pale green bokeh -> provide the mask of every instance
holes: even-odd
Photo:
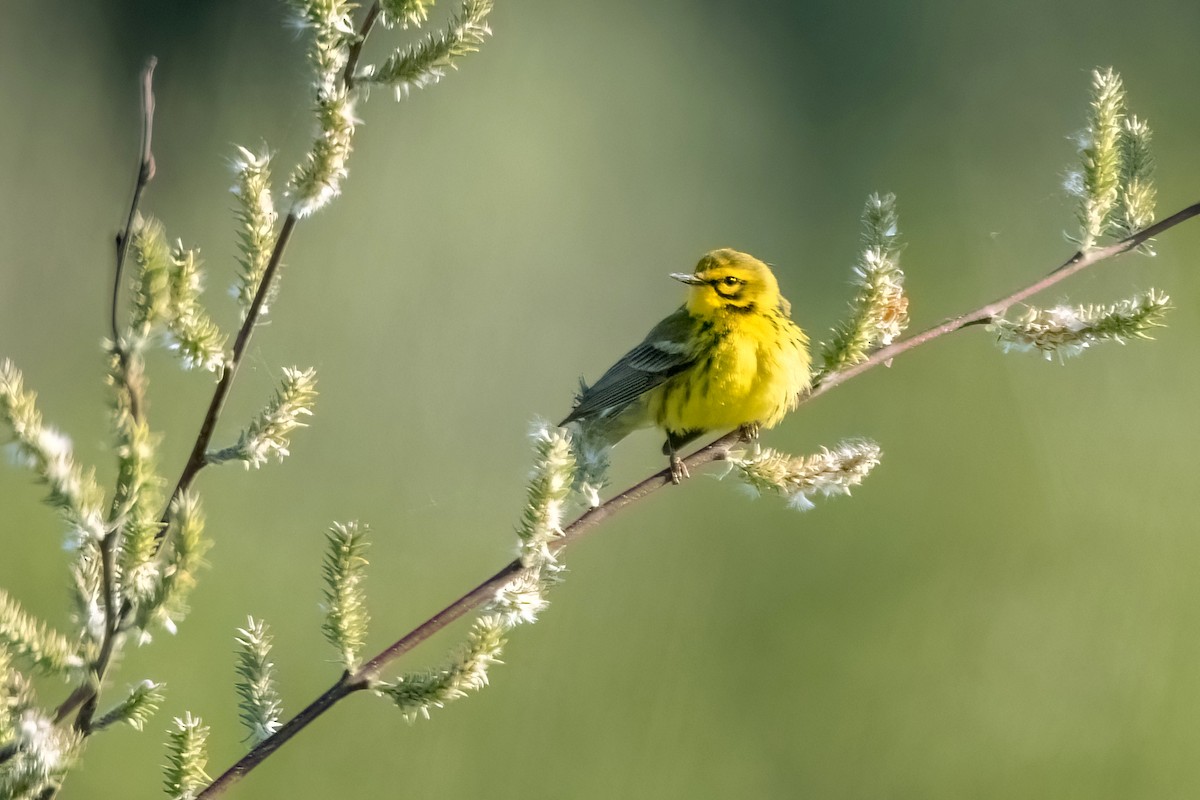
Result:
[[[290,461],[247,474],[233,464],[200,477],[215,548],[182,633],[133,652],[120,666],[117,686],[148,677],[168,683],[168,702],[143,735],[121,730],[95,738],[62,798],[155,797],[168,719],[189,709],[214,726],[210,772],[220,771],[243,751],[234,688],[234,633],[248,612],[271,622],[287,712],[293,713],[335,679],[340,666],[320,634],[322,530],[335,519],[370,523],[372,649],[382,647],[510,559],[528,463],[527,421],[564,415],[579,375],[593,379],[681,298],[667,277],[717,245],[742,248],[773,264],[797,317],[819,341],[844,308],[862,204],[872,190],[898,193],[914,327],[931,324],[1035,278],[1066,256],[1074,209],[1061,190],[1094,65],[1121,71],[1134,109],[1154,125],[1162,212],[1200,200],[1198,6],[1168,1],[1132,13],[1126,3],[894,4],[565,3],[499,0],[494,39],[439,86],[398,105],[379,92],[368,103],[344,198],[297,229],[271,323],[258,332],[218,437],[222,445],[270,394],[282,366],[317,367],[321,392],[313,425],[296,436]],[[1159,257],[1105,264],[1045,300],[1105,301],[1156,286],[1178,304],[1157,342],[1101,347],[1065,365],[998,353],[982,330],[965,331],[840,388],[767,434],[766,444],[798,452],[859,434],[882,443],[884,463],[857,493],[801,515],[701,475],[624,513],[566,556],[570,572],[540,624],[516,633],[489,689],[410,728],[385,702],[357,696],[287,746],[229,797],[604,798],[1191,798],[1200,788],[1200,677],[1200,546],[1196,511],[1200,228],[1194,222],[1162,238]],[[136,73],[146,54],[158,55],[157,176],[145,207],[207,258],[213,315],[232,326],[231,145],[271,146],[282,174],[310,135],[301,54],[274,3],[211,3],[190,11],[74,0],[48,26],[42,12],[8,4],[0,23],[0,355],[13,357],[42,398],[42,410],[110,480],[99,338],[105,333],[112,236],[126,207],[136,146]],[[61,532],[25,472],[0,468],[0,584],[58,625],[66,618]],[[208,397],[207,379],[153,359],[150,413],[172,475],[182,463]],[[621,484],[663,465],[653,436],[641,435],[615,451]],[[415,653],[415,665],[438,660],[453,634]]]

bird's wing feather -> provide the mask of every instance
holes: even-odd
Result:
[[[576,405],[564,423],[594,415],[608,409],[624,406],[690,366],[696,359],[691,335],[696,322],[683,307],[655,326],[643,341],[620,359],[593,385],[584,389]]]

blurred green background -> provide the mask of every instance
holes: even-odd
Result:
[[[272,390],[282,365],[316,366],[322,391],[313,427],[295,436],[292,459],[256,472],[214,468],[200,477],[215,546],[183,631],[130,654],[115,677],[118,688],[147,676],[168,682],[169,701],[143,736],[124,729],[96,738],[62,798],[156,797],[164,728],[187,708],[212,724],[210,773],[218,774],[244,750],[233,688],[234,632],[249,612],[273,625],[282,691],[293,713],[336,678],[335,656],[319,635],[323,531],[333,519],[371,524],[371,647],[380,648],[510,559],[526,473],[528,420],[565,414],[579,375],[594,378],[682,297],[665,273],[687,269],[710,247],[737,246],[773,263],[796,316],[819,340],[845,309],[863,199],[874,190],[898,193],[914,328],[977,305],[1044,273],[1068,254],[1074,207],[1062,190],[1094,65],[1114,65],[1155,131],[1163,214],[1200,200],[1199,5],[1181,2],[1000,3],[498,2],[494,39],[440,85],[399,104],[380,91],[368,103],[344,198],[297,229],[271,323],[258,332],[217,439],[227,442]],[[1102,347],[1066,364],[1000,353],[979,329],[909,354],[809,405],[764,440],[795,453],[857,435],[881,442],[885,462],[858,492],[801,515],[703,474],[626,512],[568,553],[569,575],[540,624],[516,633],[488,690],[411,727],[385,702],[356,696],[294,740],[229,797],[630,798],[1173,798],[1200,792],[1200,558],[1196,498],[1200,222],[1164,236],[1158,257],[1104,264],[1044,300],[1105,301],[1157,286],[1179,306],[1155,342]],[[302,51],[277,2],[164,3],[69,0],[54,9],[6,2],[0,16],[0,353],[21,365],[47,416],[110,481],[102,356],[113,235],[127,206],[137,139],[137,73],[147,54],[158,55],[157,175],[144,206],[208,259],[210,307],[232,327],[232,144],[275,150],[281,180],[311,135]],[[67,594],[60,529],[24,470],[0,468],[0,584],[56,624],[66,624]],[[157,356],[152,365],[151,423],[165,434],[165,471],[176,476],[202,414],[210,383]],[[656,437],[642,434],[616,450],[618,486],[662,466]],[[438,661],[459,628],[414,653],[413,666]]]

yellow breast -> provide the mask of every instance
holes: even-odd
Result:
[[[733,316],[706,334],[711,337],[696,364],[663,384],[650,401],[659,426],[672,433],[733,428],[753,423],[772,428],[794,406],[798,396],[808,383],[810,372],[806,337],[798,327],[782,314],[753,313]]]

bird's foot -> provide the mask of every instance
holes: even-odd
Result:
[[[685,463],[679,456],[672,454],[670,461],[670,468],[671,480],[673,484],[679,485],[684,478],[690,478],[690,474]]]
[[[744,439],[749,442],[755,442],[758,440],[760,432],[760,424],[757,422],[751,422],[740,427],[741,434]]]

